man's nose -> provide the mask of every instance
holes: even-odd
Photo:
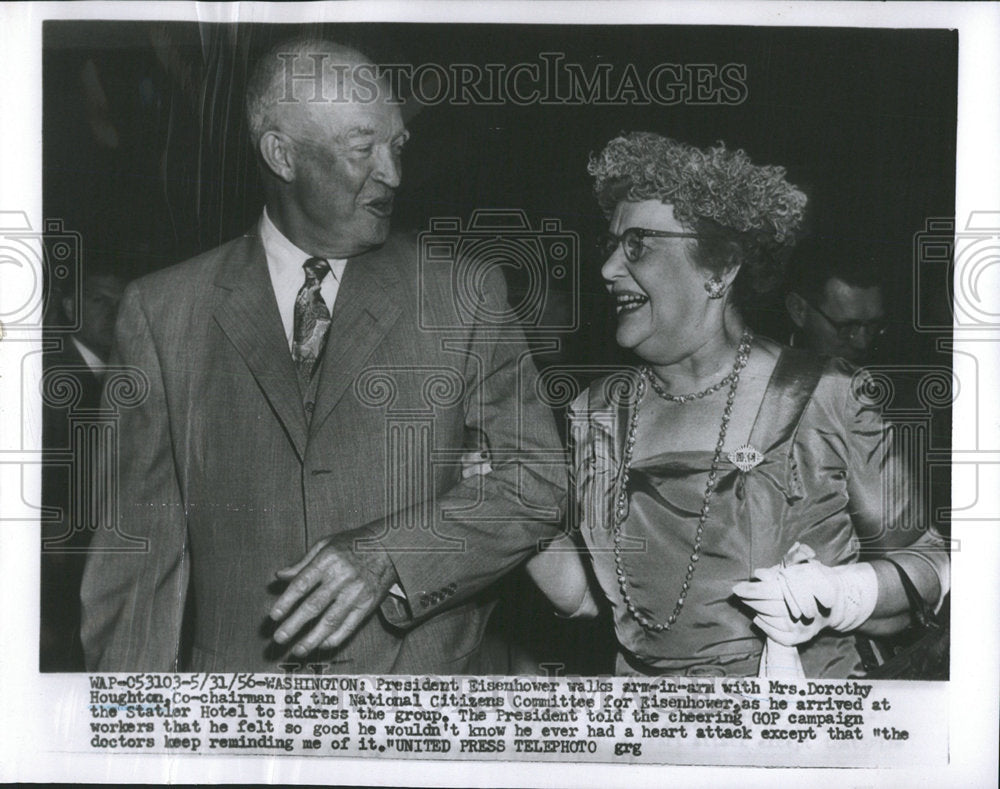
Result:
[[[387,147],[382,149],[376,161],[376,165],[372,176],[381,183],[393,189],[398,188],[401,182],[401,161],[399,155],[393,152]]]

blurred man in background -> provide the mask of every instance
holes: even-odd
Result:
[[[789,339],[789,345],[808,348],[821,354],[841,357],[860,365],[869,362],[886,330],[886,313],[884,304],[881,269],[868,247],[838,239],[818,239],[803,245],[792,268],[785,304],[790,319],[795,327]]]
[[[61,292],[53,304],[52,327],[76,326],[74,331],[55,335],[55,347],[45,353],[43,363],[45,376],[69,376],[76,384],[79,398],[69,408],[43,398],[43,446],[50,450],[66,450],[71,444],[69,410],[97,409],[100,404],[103,372],[108,360],[118,308],[127,281],[114,267],[93,265],[83,275],[79,294]],[[80,588],[85,556],[81,551],[87,547],[92,531],[73,521],[69,469],[64,465],[46,463],[43,474],[43,504],[60,512],[58,519],[46,520],[43,529],[44,546],[41,563],[41,590],[40,667],[42,671],[82,671],[84,667],[80,635]]]

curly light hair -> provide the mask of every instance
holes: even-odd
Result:
[[[807,198],[803,192],[785,180],[784,167],[753,165],[744,150],[728,150],[723,142],[704,150],[650,132],[635,132],[612,139],[600,154],[590,158],[587,171],[595,178],[594,190],[605,216],[610,216],[618,202],[654,199],[673,206],[675,219],[703,237],[692,247],[694,260],[710,270],[724,270],[734,265],[742,266],[733,291],[736,304],[746,304],[752,297],[772,290],[782,282],[789,255],[801,232]]]

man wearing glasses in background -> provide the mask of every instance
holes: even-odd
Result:
[[[879,340],[885,334],[886,324],[880,268],[874,260],[870,250],[838,239],[812,241],[803,246],[792,269],[785,305],[795,328],[788,343],[793,346],[809,348],[820,354],[841,357],[859,365],[870,362]]]

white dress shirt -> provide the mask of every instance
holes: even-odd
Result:
[[[264,209],[260,222],[260,237],[264,247],[270,277],[290,352],[293,344],[295,298],[306,280],[303,265],[312,255],[300,249],[279,231]],[[322,279],[320,292],[332,316],[341,280],[347,263],[347,259],[329,260],[330,273]]]

